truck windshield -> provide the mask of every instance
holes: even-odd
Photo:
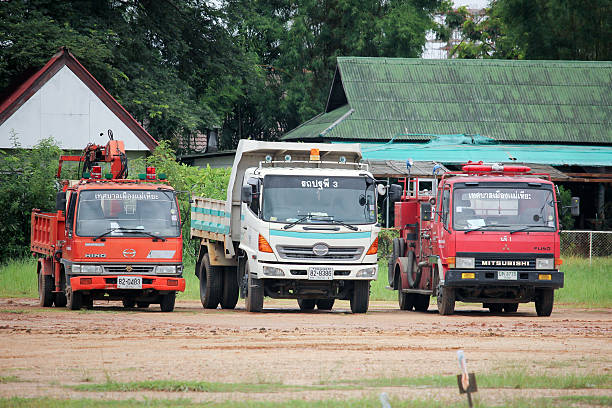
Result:
[[[556,227],[555,203],[553,191],[549,189],[535,188],[505,188],[493,187],[489,188],[482,186],[471,188],[458,188],[453,191],[453,226],[455,230],[470,230],[474,229],[483,230],[538,231],[554,231]]]
[[[376,206],[374,184],[368,183],[366,177],[356,177],[288,176],[266,175],[263,181],[263,219],[267,221],[286,223],[293,223],[299,220],[301,223],[324,224],[331,224],[338,221],[348,224],[370,224],[376,222]]]
[[[129,190],[90,190],[80,192],[78,200],[76,230],[77,236],[96,237],[106,233],[106,237],[127,236],[140,236],[177,237],[180,233],[180,224],[175,195],[173,191]]]

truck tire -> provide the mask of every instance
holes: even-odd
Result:
[[[264,284],[262,280],[253,277],[249,271],[247,265],[245,273],[249,274],[248,275],[247,294],[245,301],[246,307],[247,312],[261,312],[263,308],[264,292]]]
[[[320,310],[332,310],[333,306],[335,302],[335,299],[331,298],[332,299],[318,299],[316,302],[317,308]]]
[[[426,312],[428,309],[430,301],[430,295],[422,294],[414,294],[414,299],[413,301],[415,310],[421,312]]]
[[[397,275],[397,280],[396,285],[398,292],[398,302],[400,310],[404,310],[411,311],[414,306],[413,297],[413,293],[406,293],[402,292],[401,283],[401,277]]]
[[[74,292],[69,287],[66,291],[66,295],[67,303],[66,307],[71,310],[80,310],[83,305],[83,296],[81,292],[79,291]]]
[[[67,303],[67,300],[64,292],[60,292],[62,293],[55,293],[54,300],[54,305],[57,307],[65,307]],[[60,278],[60,290],[64,290],[66,284],[65,279],[65,274],[63,269],[62,267]]]
[[[512,313],[517,312],[519,304],[517,303],[505,303],[503,306],[504,312],[507,313]]]
[[[404,257],[404,240],[400,238],[394,238],[392,242],[392,250],[390,258],[388,264],[388,276],[389,286],[393,287],[395,282],[394,271],[395,262],[398,257]],[[393,288],[397,290],[397,287]]]
[[[315,308],[317,300],[315,299],[297,299],[297,302],[299,307],[301,311],[311,311]]]
[[[53,286],[53,280],[51,275],[44,275],[41,270],[38,273],[38,283],[39,305],[42,307],[51,307],[54,301]]]
[[[162,295],[160,303],[160,308],[162,312],[171,312],[174,310],[176,297],[176,293],[177,292],[173,291],[172,292]]]
[[[133,298],[123,298],[122,301],[123,306],[126,308],[134,308],[136,304],[136,300]]]
[[[535,303],[536,311],[538,316],[546,317],[551,315],[553,309],[554,301],[554,290],[551,288],[546,288],[542,289],[536,290],[536,294]]]
[[[453,288],[443,287],[438,289],[437,301],[437,305],[438,309],[440,315],[450,315],[454,313],[455,305],[455,292]]]
[[[137,308],[144,309],[148,308],[150,305],[150,303],[148,302],[136,302],[136,304]]]
[[[221,299],[220,303],[223,309],[234,309],[238,301],[239,291],[238,281],[237,276],[237,267],[228,267],[224,268],[223,277],[223,287]]]
[[[413,251],[408,252],[408,262],[407,277],[408,283],[410,288],[417,288],[420,281],[422,273],[422,269],[418,268],[416,257]]]
[[[221,300],[222,290],[223,268],[211,266],[208,252],[203,257],[200,268],[200,298],[203,307],[207,309],[216,309]]]
[[[350,305],[352,313],[366,313],[368,309],[369,304],[370,286],[370,282],[363,280],[354,281],[354,287],[352,295],[350,299]]]
[[[503,304],[499,303],[492,303],[487,305],[488,308],[491,313],[501,313],[503,309]]]

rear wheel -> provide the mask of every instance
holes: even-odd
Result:
[[[536,295],[535,304],[537,315],[546,317],[551,315],[553,309],[554,301],[554,290],[550,288],[545,288],[543,289],[536,290]]]
[[[200,297],[203,307],[209,309],[216,309],[221,299],[222,289],[223,269],[220,267],[211,266],[208,252],[203,257],[200,267],[199,275],[200,279]]]
[[[83,296],[81,292],[79,291],[73,292],[71,288],[66,289],[66,295],[67,303],[66,307],[71,310],[80,310],[83,304]]]
[[[247,273],[247,282],[246,309],[249,312],[261,312],[263,308],[264,292],[264,285],[263,280],[253,277],[249,270],[247,265],[245,273]]]
[[[174,310],[176,297],[176,292],[173,291],[164,295],[162,295],[160,306],[162,312],[171,312]]]
[[[318,299],[316,302],[317,308],[320,310],[332,310],[333,306],[335,302],[335,299],[331,298],[332,299]]]
[[[512,313],[517,312],[519,304],[517,303],[505,303],[503,306],[504,312],[508,313]]]
[[[67,300],[64,292],[60,292],[62,293],[55,293],[54,296],[54,305],[57,307],[65,307],[67,303]],[[64,289],[66,284],[65,279],[65,274],[63,270],[64,269],[62,269],[60,277],[60,290],[64,291],[66,289]]]
[[[315,307],[316,303],[316,299],[298,299],[297,302],[300,309],[300,310],[305,311],[312,311]]]
[[[492,313],[501,313],[504,305],[500,303],[491,303],[493,304],[488,304],[489,311]]]
[[[43,307],[51,307],[54,301],[53,286],[53,279],[51,275],[45,275],[39,270],[38,277],[38,287],[39,301],[39,305]]]
[[[410,288],[418,288],[419,283],[421,279],[422,271],[418,266],[416,257],[413,251],[408,252],[408,259],[407,280]]]
[[[125,298],[123,299],[122,300],[123,306],[126,308],[134,308],[136,304],[136,303],[135,299],[131,298]]]
[[[455,292],[453,288],[445,287],[439,287],[437,293],[437,304],[438,310],[440,315],[450,315],[454,313],[455,307]]]
[[[366,313],[368,309],[369,303],[369,297],[370,281],[354,281],[354,286],[353,293],[350,299],[350,304],[352,313]]]
[[[223,277],[223,287],[221,299],[220,303],[223,309],[234,309],[238,301],[239,289],[236,268],[234,267],[228,267],[224,268]]]
[[[148,302],[136,302],[137,307],[140,308],[148,308],[150,305],[150,303]]]
[[[416,311],[422,312],[426,312],[428,309],[430,301],[430,295],[420,294],[414,294],[414,307]]]
[[[388,280],[390,286],[394,285],[394,268],[397,257],[404,257],[404,243],[403,239],[399,238],[394,238],[392,242],[392,250],[391,257],[388,263]],[[397,287],[394,288],[397,289]]]

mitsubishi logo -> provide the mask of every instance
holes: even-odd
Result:
[[[510,251],[510,249],[507,243],[505,243],[503,248],[501,249],[503,250]]]
[[[122,253],[124,257],[129,258],[134,258],[136,254],[136,250],[134,249],[124,249]]]

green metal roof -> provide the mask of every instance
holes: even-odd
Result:
[[[336,72],[325,112],[286,134],[284,140],[312,140],[427,141],[438,135],[461,134],[477,134],[502,142],[612,144],[612,62],[485,60],[439,60],[384,58],[339,57]]]

